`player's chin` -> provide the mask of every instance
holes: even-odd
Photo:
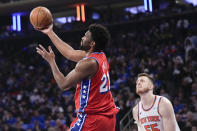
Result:
[[[139,96],[139,91],[140,93],[139,89],[136,89],[136,92]]]
[[[143,92],[145,91],[141,89],[137,89],[136,92],[138,95],[141,94],[145,93]]]

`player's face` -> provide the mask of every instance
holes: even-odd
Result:
[[[146,76],[142,76],[138,78],[136,82],[136,92],[138,95],[146,93],[150,90],[152,90],[152,88],[150,88],[152,83],[150,82],[149,78],[146,77]]]
[[[91,48],[90,43],[93,42],[91,35],[91,32],[87,31],[83,37],[82,36],[81,43],[81,49],[85,51],[87,51]]]

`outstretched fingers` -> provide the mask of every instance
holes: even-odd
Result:
[[[40,54],[44,59],[45,57],[48,53],[45,48],[41,45],[39,43],[39,47],[36,47],[37,53]]]
[[[50,53],[53,53],[53,51],[51,47],[52,46],[48,46],[48,49]]]
[[[43,52],[47,52],[45,48],[41,45],[39,43],[39,46],[42,50]]]
[[[43,58],[44,54],[43,50],[39,49],[41,48],[36,47],[37,53],[41,55]]]

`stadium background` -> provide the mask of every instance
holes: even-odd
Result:
[[[152,75],[155,79],[155,93],[166,97],[172,102],[178,123],[182,131],[197,131],[197,25],[197,1],[195,0],[102,0],[88,0],[84,1],[80,0],[76,1],[68,0],[0,0],[0,104],[0,131],[21,131],[26,130],[30,131],[49,130],[61,131],[67,129],[76,114],[74,107],[74,89],[64,92],[60,91],[52,76],[49,65],[36,53],[35,47],[40,43],[46,46],[52,45],[48,37],[41,33],[33,29],[29,21],[29,14],[32,9],[37,6],[45,6],[51,10],[54,18],[54,30],[63,40],[71,44],[75,49],[79,49],[79,43],[89,24],[97,22],[104,25],[110,30],[112,37],[111,43],[105,51],[108,57],[110,65],[111,89],[113,95],[116,103],[121,109],[118,115],[117,130],[137,130],[133,122],[131,110],[139,99],[135,92],[135,82],[137,74],[142,72],[146,72]],[[66,74],[77,64],[66,59],[53,47],[56,55],[56,59],[61,71]],[[120,120],[127,115],[123,121]]]

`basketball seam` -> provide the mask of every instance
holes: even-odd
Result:
[[[37,18],[37,22],[36,26],[39,27],[38,24],[38,17],[40,12],[41,6],[38,11]]]
[[[46,14],[42,21],[41,20],[39,27],[45,19],[48,14],[46,12]]]

